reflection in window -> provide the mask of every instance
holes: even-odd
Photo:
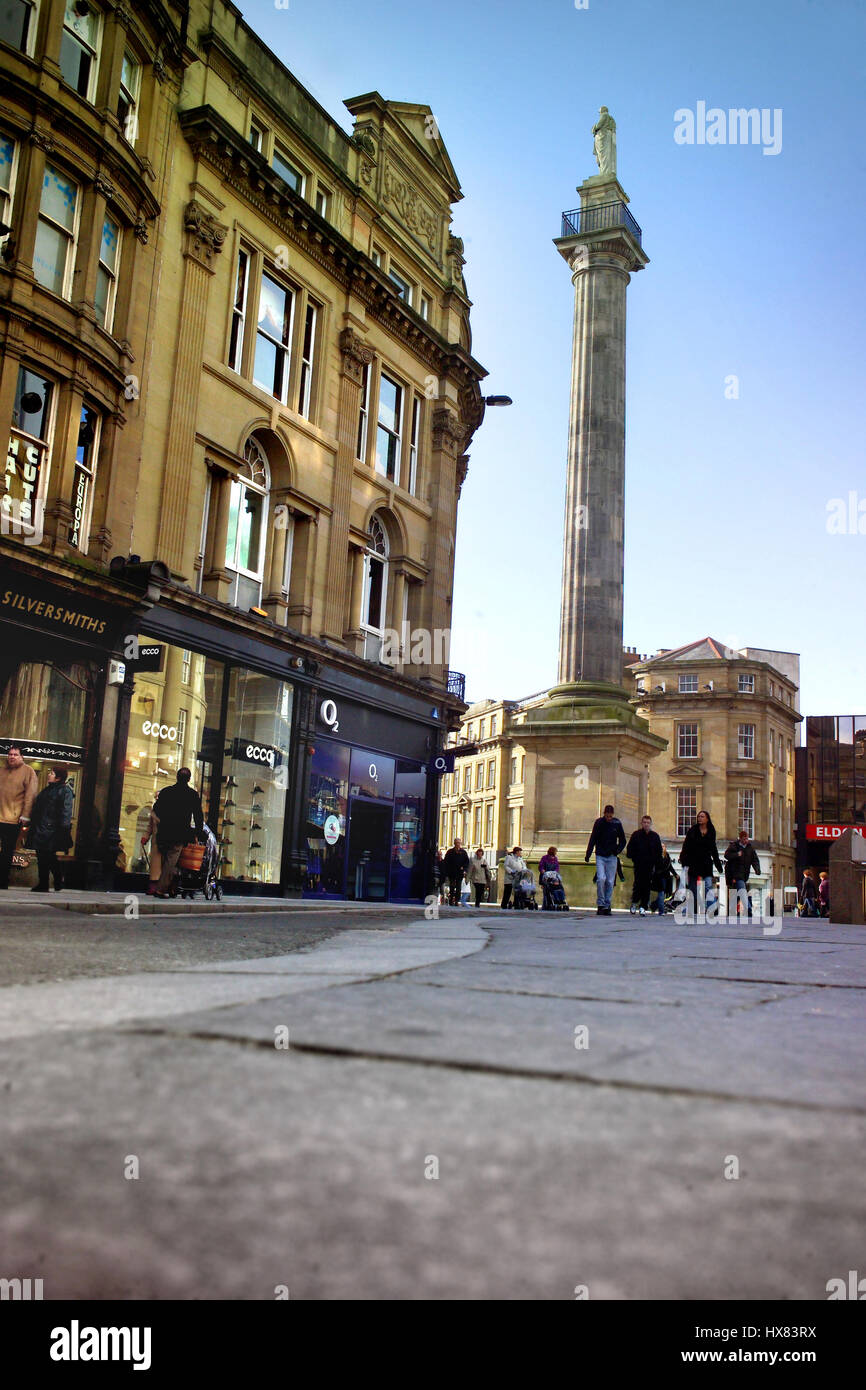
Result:
[[[29,0],[4,0],[0,5],[0,41],[6,43],[24,53],[30,53],[35,29],[35,20],[36,6]]]
[[[77,222],[78,186],[53,167],[48,164],[45,169],[33,264],[34,276],[39,283],[60,297],[69,295]]]
[[[85,402],[82,406],[79,427],[72,498],[73,518],[69,528],[68,543],[86,555],[97,456],[100,419],[97,411]]]
[[[269,475],[266,457],[255,439],[249,439],[245,451],[245,476],[231,481],[225,565],[235,574],[228,601],[235,606],[246,609],[260,605],[265,551],[265,524]]]
[[[100,248],[95,297],[95,312],[98,324],[107,331],[111,330],[113,320],[116,286],[120,230],[118,224],[106,216],[103,225],[103,231]]]
[[[285,404],[288,390],[293,296],[289,289],[281,285],[269,275],[263,274],[260,294],[253,379],[254,383]]]
[[[60,66],[63,79],[83,98],[92,101],[96,79],[101,17],[89,0],[67,0],[60,53]]]

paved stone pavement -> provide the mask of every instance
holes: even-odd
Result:
[[[318,943],[289,948],[304,920],[287,914],[283,952],[225,956],[227,926],[202,921],[200,931],[216,942],[210,958],[147,969],[107,941],[105,973],[0,988],[1,1244],[4,1277],[43,1277],[46,1298],[271,1299],[280,1284],[296,1299],[571,1299],[582,1285],[593,1299],[826,1299],[827,1280],[864,1267],[866,1097],[862,1080],[866,929],[786,919],[778,937],[753,929],[583,915],[457,912],[433,921],[367,913]]]

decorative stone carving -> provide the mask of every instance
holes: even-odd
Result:
[[[153,61],[153,71],[157,81],[161,84],[166,80],[167,74],[167,69],[162,55],[158,52]]]
[[[432,427],[433,446],[435,451],[442,451],[452,458],[456,459],[464,444],[464,432],[456,415],[446,407],[440,407],[433,412]]]
[[[371,157],[375,157],[376,153],[376,145],[371,135],[365,131],[359,130],[354,133],[353,137],[353,143],[362,151]]]
[[[463,485],[468,474],[469,454],[463,454],[457,458],[457,496],[460,497]]]
[[[104,173],[98,172],[94,180],[94,189],[108,200],[114,199],[115,194],[115,186]]]
[[[149,237],[146,220],[140,212],[136,218],[133,227],[134,234],[142,245],[146,245]]]
[[[45,132],[33,128],[28,133],[28,139],[31,144],[47,153],[52,153],[55,148],[55,143],[51,136]]]
[[[382,197],[385,204],[390,203],[405,226],[419,241],[423,241],[433,254],[436,250],[436,237],[438,220],[435,214],[403,177],[396,172],[392,164],[386,163],[384,174],[383,191]]]
[[[374,350],[365,344],[358,334],[352,328],[346,328],[340,334],[340,344],[342,355],[342,369],[344,374],[357,385],[361,386],[363,378],[363,368],[371,364],[375,356]]]
[[[361,166],[361,178],[363,183],[369,186],[372,180],[373,167],[368,161],[364,160]]]
[[[220,223],[196,201],[192,200],[187,205],[184,212],[184,225],[190,239],[189,251],[207,265],[212,261],[214,255],[220,252],[228,232],[228,227]]]

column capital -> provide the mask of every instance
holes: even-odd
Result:
[[[361,385],[363,378],[363,368],[370,365],[374,359],[375,353],[352,328],[344,328],[340,335],[340,345],[342,356],[342,373],[357,385]]]
[[[465,433],[456,414],[446,407],[439,407],[433,411],[432,426],[433,447],[435,452],[442,451],[452,458],[457,459],[465,439]]]
[[[213,272],[212,262],[214,255],[220,253],[229,229],[226,225],[220,223],[198,201],[192,200],[186,206],[184,212],[184,226],[187,233],[187,243],[184,252],[205,269]]]

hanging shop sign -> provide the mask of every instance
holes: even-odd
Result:
[[[5,756],[12,746],[20,749],[24,761],[35,760],[55,761],[72,764],[80,764],[84,762],[85,749],[81,746],[51,741],[40,741],[0,737],[0,756]]]
[[[840,838],[845,831],[849,829],[853,830],[862,837],[866,837],[866,826],[862,825],[828,824],[806,824],[806,840],[830,841]]]
[[[236,738],[233,742],[231,748],[231,755],[234,759],[260,765],[265,765],[272,769],[280,765],[282,758],[282,751],[274,746],[262,744],[242,738]]]
[[[81,600],[76,593],[24,576],[15,575],[15,582],[9,583],[11,576],[7,570],[5,586],[0,587],[0,618],[24,623],[39,629],[92,640],[97,639],[104,645],[103,639],[123,620],[123,611],[88,599]]]

